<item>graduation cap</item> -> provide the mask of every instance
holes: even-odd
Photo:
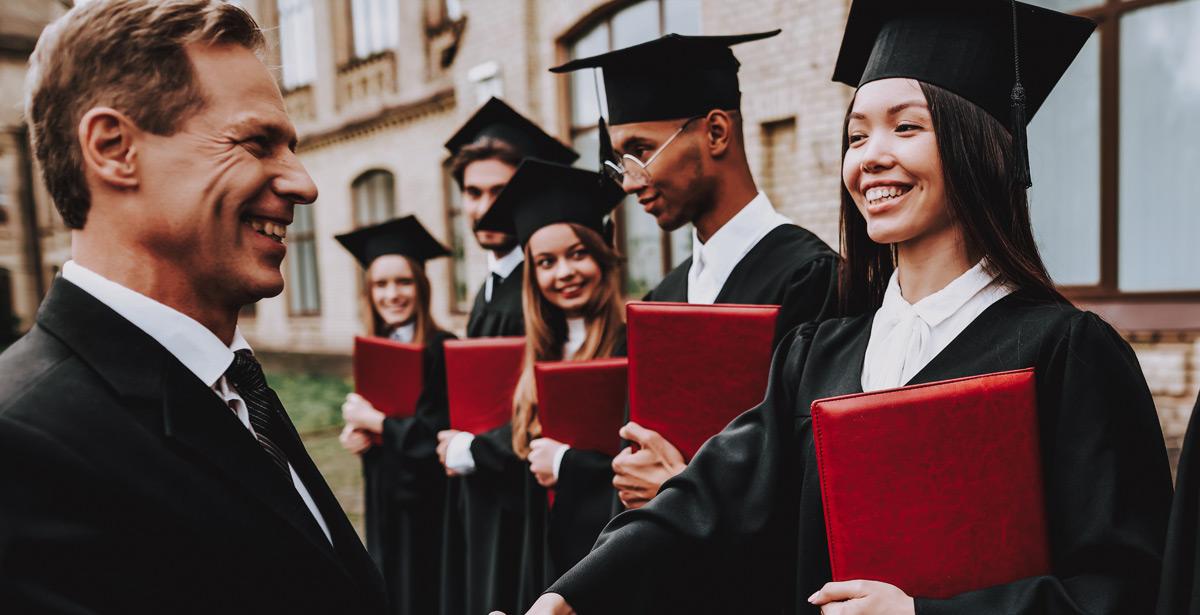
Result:
[[[578,59],[550,69],[558,74],[588,68],[602,68],[610,125],[681,118],[703,115],[714,109],[740,109],[740,93],[737,75],[740,65],[729,47],[741,43],[773,37],[782,31],[777,29],[773,31],[725,36],[687,36],[672,33],[648,42],[590,57]]]
[[[893,77],[910,78],[946,89],[974,103],[1006,126],[1013,135],[1018,181],[1029,187],[1028,158],[1025,130],[1029,120],[1037,112],[1088,39],[1096,25],[1091,20],[1011,0],[854,0],[832,80],[857,87],[872,81]]]
[[[464,147],[488,138],[502,141],[513,147],[523,157],[532,157],[564,164],[570,164],[579,158],[579,154],[548,134],[533,122],[499,99],[492,96],[444,145],[452,154],[456,154]]]
[[[609,214],[626,194],[614,183],[598,173],[578,168],[527,158],[519,167],[509,182],[477,225],[477,229],[515,234],[523,246],[539,228],[558,223],[575,223],[594,230],[611,242],[611,229],[609,225]]]
[[[433,237],[429,233],[414,216],[410,215],[336,236],[337,241],[357,259],[364,268],[368,268],[375,259],[381,256],[392,254],[406,256],[422,263],[431,259],[450,255],[450,251]]]

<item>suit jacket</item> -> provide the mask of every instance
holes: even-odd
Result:
[[[288,420],[280,445],[321,511],[332,536],[332,546],[293,487],[223,401],[152,338],[74,284],[61,279],[54,284],[31,331],[0,356],[0,606],[12,613],[382,613],[385,599],[378,572]]]

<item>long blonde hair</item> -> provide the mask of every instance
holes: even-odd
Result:
[[[545,299],[538,285],[531,251],[526,243],[523,279],[523,305],[526,343],[522,371],[514,394],[512,425],[512,449],[522,459],[527,459],[531,440],[540,436],[540,424],[537,417],[537,396],[534,368],[535,362],[562,360],[565,316],[562,310]],[[601,269],[602,278],[597,292],[584,308],[586,337],[582,345],[570,360],[584,360],[611,357],[623,334],[624,314],[619,275],[621,257],[596,231],[574,223],[567,223]]]
[[[425,344],[432,340],[439,328],[432,314],[431,307],[431,285],[422,262],[405,255],[400,255],[408,264],[413,276],[416,289],[416,298],[413,317],[414,328],[413,344]],[[364,294],[368,309],[371,315],[373,336],[386,338],[389,334],[389,326],[380,316],[374,305],[372,294],[372,282],[370,274],[370,266],[364,272]]]

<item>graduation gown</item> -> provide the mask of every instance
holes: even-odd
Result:
[[[873,315],[804,324],[788,335],[777,351],[764,402],[735,419],[723,432],[706,443],[683,473],[667,482],[649,506],[619,515],[606,529],[593,552],[549,589],[564,596],[578,613],[818,613],[806,600],[831,577],[809,409],[815,399],[861,391],[860,380]],[[1035,367],[1043,470],[1053,573],[967,593],[944,600],[916,598],[916,613],[923,615],[982,613],[1139,613],[1153,609],[1172,489],[1166,453],[1151,395],[1132,349],[1099,317],[1064,305],[1033,301],[1019,291],[994,303],[909,381],[913,384],[1029,367]],[[703,573],[722,579],[718,588],[693,581]]]
[[[1200,452],[1195,449],[1200,445],[1200,398],[1190,418],[1177,469],[1176,487],[1168,531],[1157,614],[1162,615],[1200,615],[1200,568],[1200,536],[1198,532],[1200,521]]]
[[[436,434],[449,426],[443,342],[456,336],[440,330],[425,346],[423,359],[424,385],[412,417],[388,418],[383,421],[382,444],[366,451],[363,456],[366,535],[367,550],[382,572],[390,599],[392,613],[404,615],[424,615],[436,612],[438,608],[443,511],[446,476],[436,454]]]
[[[477,470],[468,476],[451,478],[447,484],[444,511],[445,532],[442,544],[441,607],[439,612],[444,615],[477,614],[496,610],[516,612],[523,525],[525,464],[511,449],[511,425],[507,424],[475,437],[470,448]],[[483,287],[477,293],[467,328],[468,338],[524,335],[522,303],[522,264],[493,289],[492,301],[486,301]]]

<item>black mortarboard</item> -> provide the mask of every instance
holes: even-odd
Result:
[[[494,97],[488,100],[444,145],[453,154],[457,154],[463,147],[488,138],[492,138],[505,142],[517,150],[522,157],[532,157],[568,165],[578,159],[579,154],[548,134],[533,122],[499,99]]]
[[[723,36],[686,36],[672,33],[651,41],[598,55],[574,60],[549,70],[560,73],[589,68],[602,68],[610,125],[682,118],[703,115],[714,109],[740,109],[740,93],[737,75],[740,65],[729,47],[736,44],[768,38],[780,34],[780,29],[766,32]]]
[[[1017,163],[1027,172],[1025,125],[1036,113],[1088,39],[1096,25],[1091,20],[1009,0],[853,0],[832,80],[856,87],[872,81],[895,77],[911,78],[951,91],[984,109],[1013,132]],[[1019,179],[1028,183],[1028,176]]]
[[[450,255],[450,251],[433,237],[429,233],[414,216],[411,215],[339,235],[335,237],[360,263],[364,268],[368,268],[375,259],[384,255],[395,254],[410,257],[422,263],[431,259]]]
[[[611,242],[608,216],[625,195],[615,183],[596,172],[527,158],[519,167],[509,182],[477,225],[478,229],[515,234],[522,245],[539,229],[547,225],[564,222],[575,223],[594,230]]]

